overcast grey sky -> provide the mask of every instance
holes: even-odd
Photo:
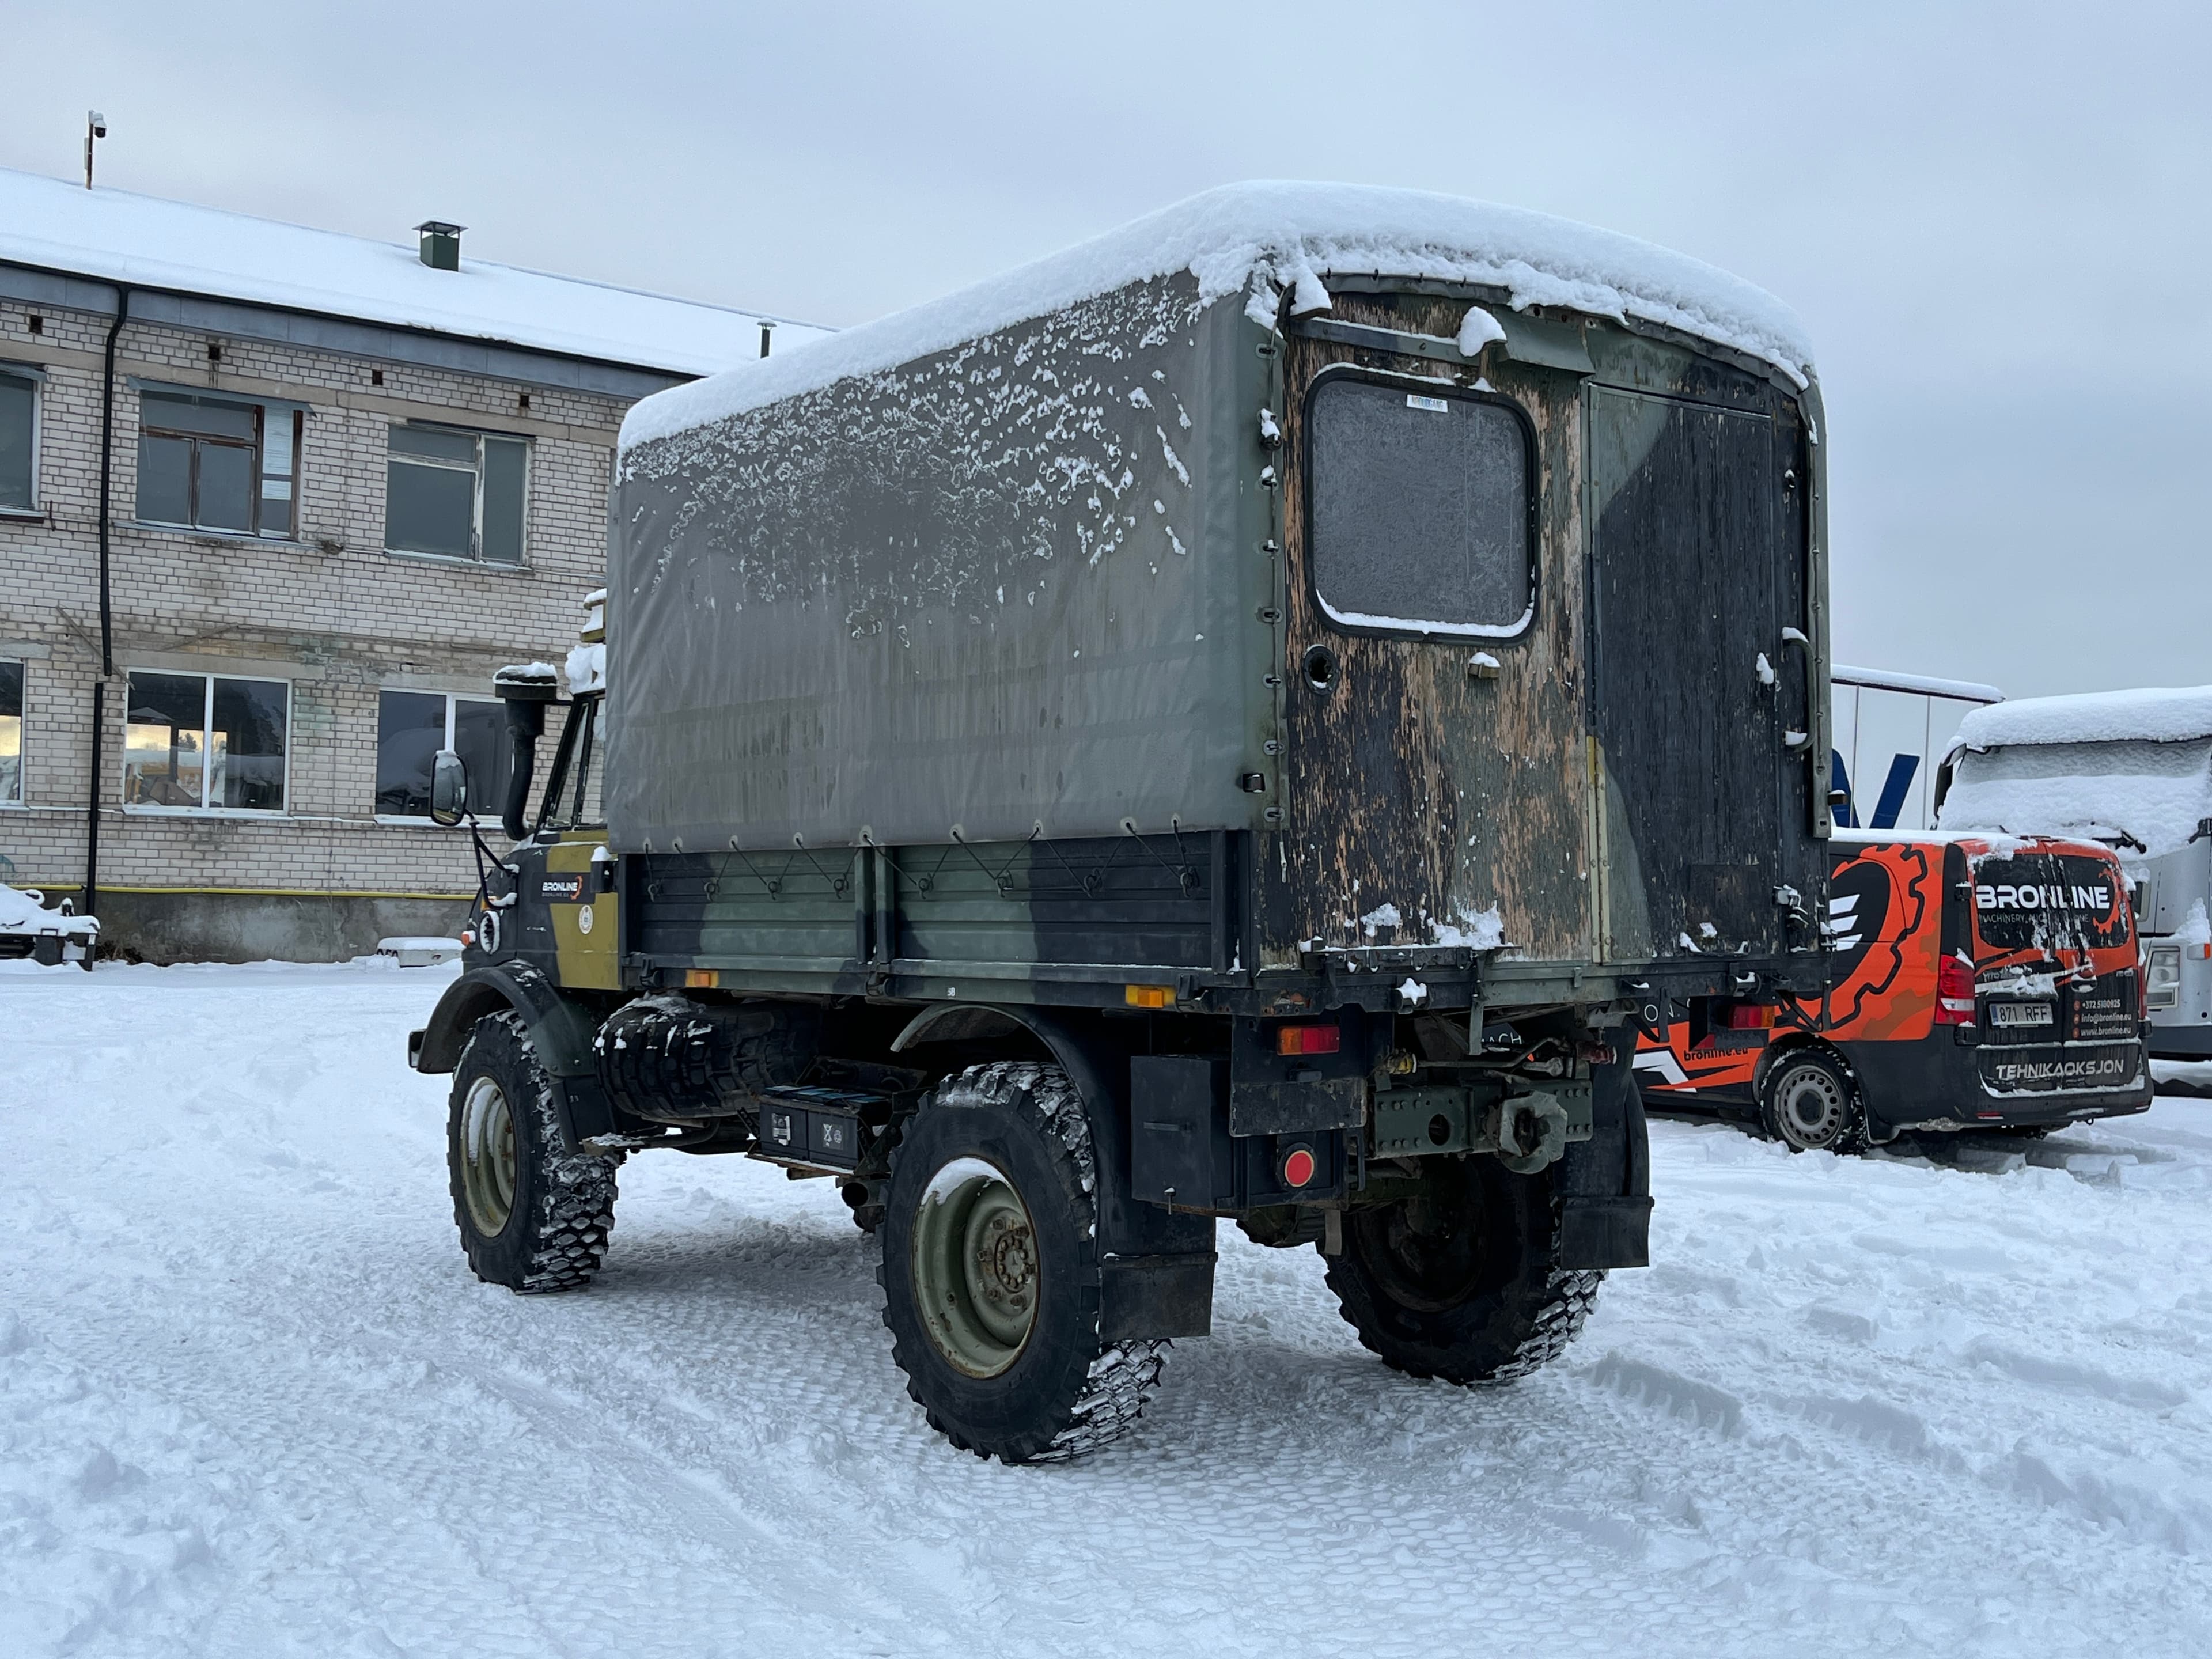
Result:
[[[109,116],[102,183],[394,240],[431,215],[465,222],[471,254],[842,325],[905,307],[1225,180],[1291,176],[1423,187],[1522,204],[1632,233],[1724,265],[1784,296],[1811,326],[1829,412],[1838,656],[1859,664],[1992,681],[2013,695],[2212,680],[2204,512],[2212,357],[2206,179],[2212,171],[2212,7],[2199,5],[1370,4],[1127,0],[1104,6],[519,4],[10,3],[5,8],[0,166],[72,174],[88,105]]]

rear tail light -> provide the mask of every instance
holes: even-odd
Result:
[[[2181,976],[2181,948],[2169,944],[2152,947],[2144,953],[2143,1005],[2147,1012],[2171,1010],[2178,1006]]]
[[[1938,1025],[1971,1025],[1976,1023],[1975,975],[1972,964],[1961,956],[1942,957],[1938,968],[1935,1024]]]
[[[1341,1030],[1336,1024],[1289,1024],[1277,1029],[1276,1047],[1279,1055],[1286,1056],[1332,1054],[1339,1052],[1341,1040]]]
[[[1775,1023],[1778,1011],[1773,1006],[1740,1002],[1721,1004],[1714,1012],[1712,1024],[1718,1029],[1740,1031],[1771,1029]]]

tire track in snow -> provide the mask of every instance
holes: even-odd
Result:
[[[1583,1342],[1560,1368],[1497,1392],[1413,1383],[1375,1364],[1337,1319],[1311,1253],[1265,1253],[1224,1232],[1216,1338],[1179,1346],[1157,1407],[1122,1447],[1067,1470],[1009,1470],[951,1453],[921,1423],[889,1362],[866,1245],[826,1191],[735,1160],[633,1160],[602,1281],[570,1298],[517,1299],[468,1280],[445,1212],[441,1087],[399,1065],[398,1042],[441,982],[427,976],[106,974],[37,981],[0,1109],[23,1187],[0,1214],[0,1304],[30,1336],[0,1367],[0,1429],[33,1470],[104,1449],[118,1480],[52,1502],[62,1530],[17,1556],[64,1576],[167,1518],[196,1516],[205,1547],[149,1566],[97,1627],[102,1652],[788,1653],[1431,1650],[1440,1630],[1505,1650],[1769,1655],[1784,1641],[1819,1652],[2191,1651],[2212,1624],[2194,1496],[2212,1490],[2212,1298],[2200,1287],[2212,1246],[2212,1116],[2100,1127],[2005,1170],[1788,1157],[1729,1133],[1655,1125],[1659,1268],[1610,1280]],[[145,1031],[163,1032],[161,1086],[147,1087]]]

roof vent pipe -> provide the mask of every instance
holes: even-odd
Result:
[[[419,234],[419,258],[424,265],[436,270],[458,270],[459,267],[459,239],[465,227],[451,222],[432,220],[424,222],[416,228]]]
[[[771,319],[761,319],[759,324],[760,332],[760,357],[764,358],[769,357],[772,331],[777,325]]]

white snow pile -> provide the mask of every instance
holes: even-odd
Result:
[[[1504,289],[1515,310],[1541,305],[1662,325],[1771,364],[1803,386],[1814,373],[1810,342],[1796,313],[1761,289],[1702,262],[1634,238],[1531,210],[1425,191],[1266,180],[1216,188],[1091,240],[950,295],[639,402],[626,416],[620,438],[624,450],[854,376],[876,374],[1134,283],[1187,272],[1196,279],[1200,306],[1241,296],[1253,317],[1272,328],[1285,292],[1297,313],[1328,309],[1327,277],[1338,273],[1463,282]]]
[[[1609,1275],[1584,1334],[1559,1362],[1510,1387],[1458,1389],[1389,1371],[1340,1321],[1316,1250],[1264,1250],[1223,1224],[1212,1337],[1176,1343],[1165,1384],[1133,1433],[1104,1455],[1065,1467],[1010,1469],[952,1449],[907,1397],[880,1317],[877,1241],[857,1231],[835,1188],[741,1158],[641,1155],[625,1164],[606,1268],[585,1292],[523,1298],[473,1279],[456,1240],[444,1158],[447,1080],[409,1071],[404,1048],[456,969],[109,968],[0,981],[0,1127],[10,1167],[0,1219],[0,1652],[13,1659],[483,1654],[1067,1659],[1159,1652],[1271,1659],[1435,1648],[1437,1631],[1480,1632],[1446,1650],[1684,1659],[1938,1654],[1975,1659],[2200,1655],[2212,1618],[2212,1103],[2185,1099],[2023,1146],[1958,1136],[1944,1160],[1793,1156],[1728,1127],[1652,1122],[1653,1267]]]
[[[1436,921],[1432,927],[1433,942],[1440,945],[1487,951],[1501,949],[1506,942],[1501,910],[1494,905],[1478,913],[1462,912],[1455,922]]]
[[[2125,740],[2159,743],[2178,742],[2212,736],[2212,685],[2181,688],[2148,688],[2014,700],[1971,711],[1960,720],[1957,742],[1978,749],[2012,744],[2081,744]]]
[[[592,691],[604,691],[606,688],[606,653],[604,641],[575,646],[568,652],[564,665],[566,678],[571,695]]]
[[[0,882],[0,933],[57,935],[82,945],[96,937],[100,925],[94,917],[67,915],[44,907],[42,893],[18,889]]]
[[[416,249],[103,187],[94,190],[30,173],[0,168],[0,259],[122,282],[392,325],[688,374],[708,374],[757,356],[761,321],[778,320],[780,342],[825,332],[811,325],[465,257],[458,271],[436,270],[422,264]]]

